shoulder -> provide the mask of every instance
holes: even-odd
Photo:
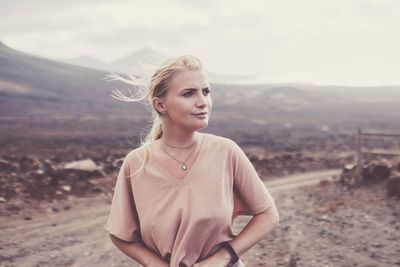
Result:
[[[213,149],[221,149],[233,150],[237,150],[239,147],[236,142],[229,138],[222,136],[212,134],[208,133],[206,139],[207,137],[207,143],[209,143]]]
[[[138,147],[129,151],[125,157],[126,160],[141,159],[139,158],[143,157],[144,151],[146,149],[144,145],[142,145]]]
[[[146,145],[142,145],[132,150],[127,153],[123,160],[123,165],[126,167],[124,168],[129,168],[131,171],[136,169],[139,168],[144,160],[145,156]]]

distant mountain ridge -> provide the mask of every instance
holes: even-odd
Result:
[[[82,56],[69,60],[60,60],[63,62],[74,65],[86,67],[101,70],[107,70],[109,66],[108,65],[108,64],[102,62],[92,57],[88,56]]]
[[[168,58],[149,47],[147,47],[132,53],[126,56],[120,58],[108,64],[101,61],[92,57],[86,56],[82,56],[74,59],[68,60],[63,61],[71,64],[102,70],[113,72],[117,72],[124,73],[131,75],[143,77],[150,77],[157,67],[163,63]]]
[[[167,60],[166,56],[160,54],[154,50],[150,48],[146,48],[139,50],[117,60],[110,64],[110,67],[114,70],[130,74],[134,74],[140,76],[146,77],[150,77],[155,71],[157,67],[161,65],[163,62]]]
[[[83,56],[69,60],[61,60],[65,63],[112,72],[120,72],[139,77],[143,77],[147,78],[151,77],[158,67],[168,59],[168,57],[159,53],[150,47],[147,47],[120,58],[108,64],[89,56]],[[248,75],[236,75],[208,72],[208,75],[210,82],[217,83],[226,83],[230,84],[240,82],[240,81],[253,79],[256,76]]]
[[[109,72],[90,68],[77,66],[52,60],[18,51],[7,46],[0,42],[0,117],[69,117],[90,115],[97,118],[114,117],[141,120],[148,120],[150,115],[150,108],[136,103],[123,103],[109,96],[116,87],[128,95],[130,86],[119,82],[106,82],[104,79]],[[212,83],[210,88],[214,106],[211,119],[217,122],[228,121],[233,125],[238,118],[245,119],[251,122],[255,117],[258,124],[266,126],[270,123],[295,125],[295,121],[305,124],[322,124],[350,122],[355,125],[364,121],[376,121],[380,123],[386,120],[390,121],[398,116],[398,107],[400,103],[400,86],[372,87],[316,86],[309,84],[284,84],[238,85]]]
[[[83,115],[100,111],[124,109],[128,109],[127,106],[120,105],[121,103],[109,96],[116,87],[124,88],[128,87],[120,82],[115,82],[111,83],[104,80],[109,72],[67,64],[18,51],[7,46],[2,43],[0,49],[0,116],[40,116],[49,117],[57,115],[68,114],[68,116]],[[140,105],[134,105],[130,107],[130,111],[142,111],[145,109]]]

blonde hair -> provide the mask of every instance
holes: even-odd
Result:
[[[170,59],[163,63],[155,72],[152,76],[148,85],[145,79],[139,79],[135,77],[129,76],[126,78],[116,74],[107,75],[107,80],[118,80],[132,85],[136,91],[136,93],[129,90],[131,96],[128,97],[124,95],[117,89],[113,91],[112,97],[119,100],[129,102],[138,102],[150,104],[152,108],[152,126],[144,141],[141,138],[141,147],[145,147],[144,154],[144,159],[140,167],[133,175],[135,175],[143,171],[151,155],[149,144],[153,141],[160,139],[163,134],[162,114],[155,110],[152,104],[155,97],[163,98],[166,94],[170,86],[172,80],[180,73],[185,70],[199,71],[204,69],[202,64],[199,59],[189,55],[186,55]]]

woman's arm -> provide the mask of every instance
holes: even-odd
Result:
[[[274,204],[264,212],[255,215],[243,229],[234,239],[229,242],[239,257],[242,255],[261,240],[274,228],[279,224],[279,216],[275,205]],[[195,264],[194,267],[206,266],[210,266],[217,263],[221,264],[225,264],[225,266],[229,263],[230,257],[227,251],[226,252],[224,248],[220,248],[216,253],[204,260]]]
[[[128,242],[120,239],[110,234],[110,237],[112,241],[123,253],[132,258],[138,262],[142,265],[146,267],[154,267],[152,266],[159,267],[157,266],[163,267],[167,267],[170,265],[147,247],[142,241]]]
[[[275,205],[274,204],[264,212],[255,215],[243,229],[233,240],[229,242],[239,257],[260,241],[271,231],[279,224],[279,216]]]

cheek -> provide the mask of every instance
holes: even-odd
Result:
[[[178,104],[179,105],[178,112],[182,113],[183,114],[187,113],[192,111],[193,103],[192,103],[189,101],[183,101]]]
[[[212,109],[213,103],[211,97],[210,97],[207,104],[208,104],[210,111]]]

